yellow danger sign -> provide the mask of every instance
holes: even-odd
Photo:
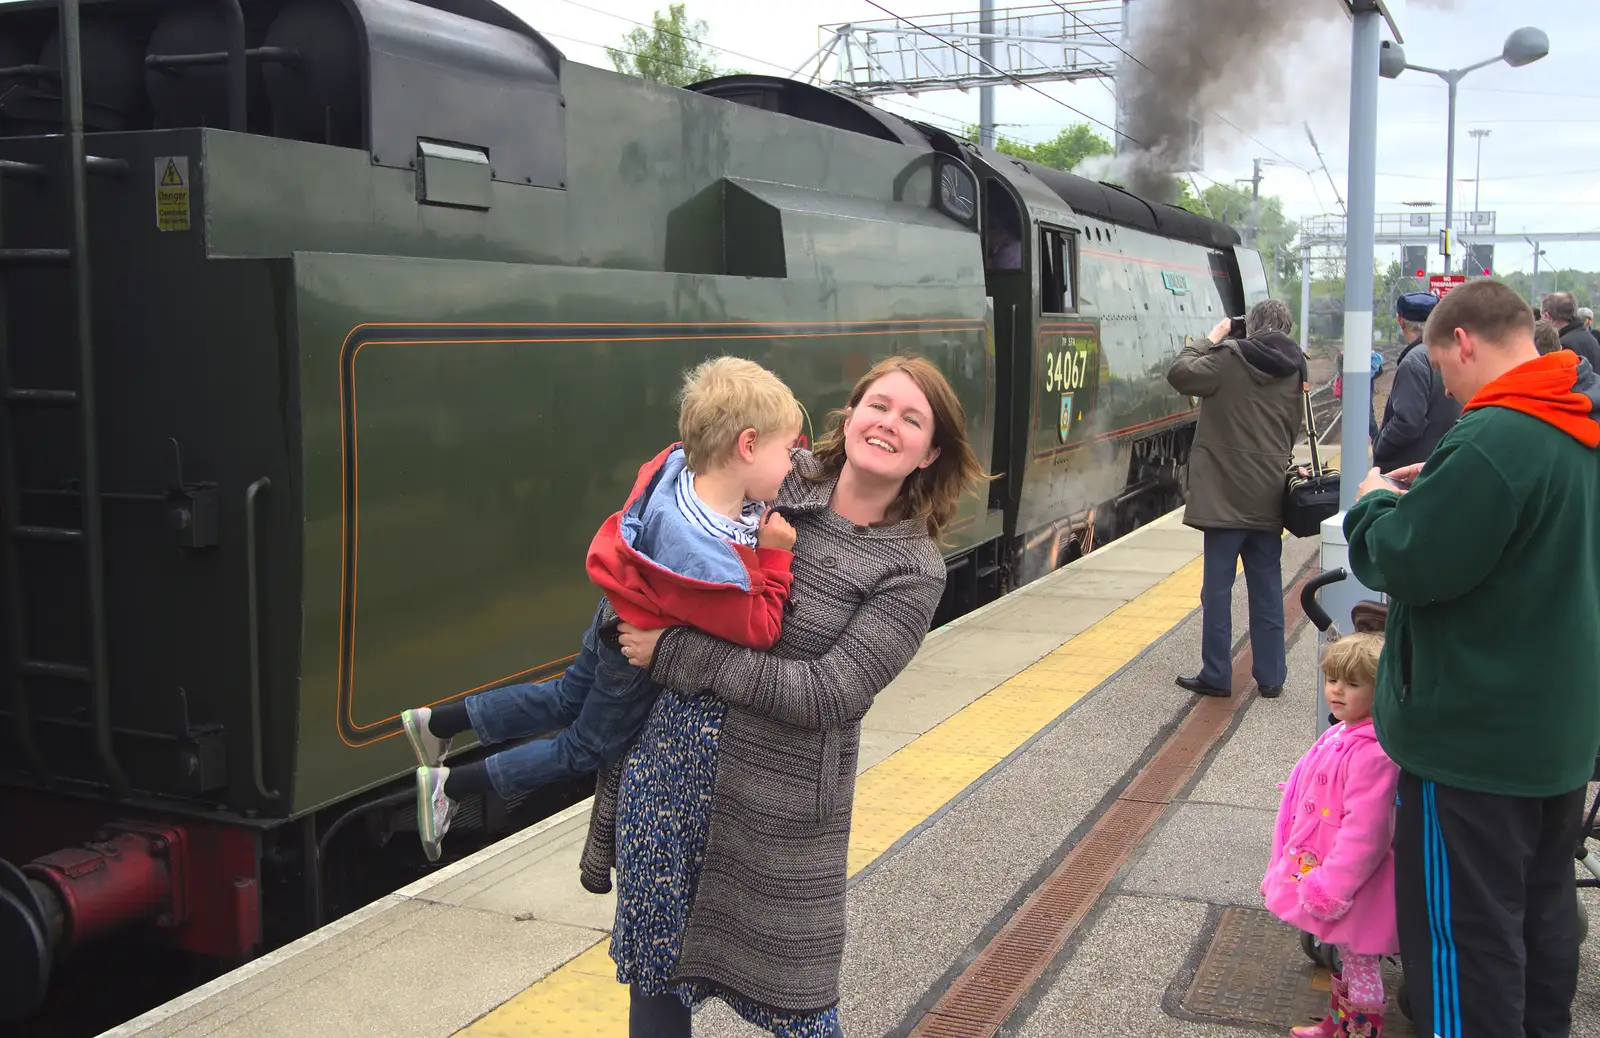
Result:
[[[157,157],[154,161],[156,223],[159,231],[166,232],[191,230],[188,156]]]

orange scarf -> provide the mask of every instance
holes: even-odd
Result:
[[[1594,403],[1589,397],[1574,391],[1576,371],[1580,358],[1570,350],[1557,350],[1521,364],[1483,386],[1463,408],[1464,412],[1487,406],[1497,406],[1519,411],[1545,421],[1591,448],[1600,447],[1600,424],[1593,415]]]

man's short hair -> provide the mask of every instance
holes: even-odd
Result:
[[[1588,307],[1579,307],[1576,311],[1576,318],[1580,320],[1592,320],[1594,316],[1593,310]]]
[[[1568,292],[1559,291],[1548,293],[1543,296],[1541,302],[1541,309],[1550,315],[1551,319],[1560,322],[1563,326],[1574,322],[1576,315],[1576,309],[1574,297]]]
[[[1517,292],[1502,283],[1485,278],[1468,282],[1453,289],[1443,297],[1430,316],[1424,331],[1424,341],[1429,346],[1445,347],[1453,344],[1455,329],[1462,328],[1491,344],[1506,344],[1519,332],[1532,337],[1534,318],[1530,307]]]
[[[1246,336],[1253,336],[1262,331],[1276,331],[1286,334],[1293,328],[1293,316],[1287,305],[1281,301],[1269,299],[1256,304],[1246,315]]]
[[[1545,354],[1554,352],[1563,348],[1557,326],[1551,321],[1541,319],[1535,322],[1534,331],[1534,338],[1539,354]]]
[[[726,458],[733,450],[742,430],[753,428],[759,437],[790,433],[803,422],[803,409],[786,384],[774,373],[746,359],[724,355],[705,361],[687,373],[681,392],[679,431],[689,469],[698,472]]]

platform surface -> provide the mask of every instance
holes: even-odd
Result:
[[[1201,701],[1173,685],[1173,676],[1198,670],[1201,534],[1182,525],[1179,511],[931,634],[913,662],[880,696],[865,720],[850,854],[849,929],[843,967],[841,1019],[850,1038],[925,1034],[957,1012],[968,966],[992,956],[1063,862],[1069,873],[1119,811],[1146,819],[1034,976],[1005,1013],[1002,1033],[1215,1036],[1277,1030],[1326,994],[1326,975],[1302,956],[1294,935],[1261,911],[1260,889],[1281,782],[1314,735],[1316,631],[1306,624],[1291,638],[1289,685],[1275,701],[1256,698],[1245,660],[1231,700]],[[615,900],[582,891],[576,870],[590,807],[587,800],[106,1034],[300,1038],[546,1038],[626,1035],[626,996],[605,949]],[[1586,945],[1573,1034],[1600,1038],[1600,934]],[[1144,771],[1211,731],[1196,762],[1154,796]],[[714,1000],[695,1014],[696,1036],[740,1036],[760,1033]],[[1312,563],[1315,541],[1284,540],[1284,584]],[[1234,589],[1234,638],[1246,635],[1244,581]],[[1598,920],[1600,898],[1584,894]]]

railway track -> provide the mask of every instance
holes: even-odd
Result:
[[[1333,379],[1311,389],[1311,399],[1313,419],[1318,435],[1318,445],[1329,445],[1337,442],[1340,434],[1340,423],[1342,408],[1341,401],[1333,396]],[[1391,378],[1398,351],[1374,350],[1383,357],[1385,368],[1379,379]]]

